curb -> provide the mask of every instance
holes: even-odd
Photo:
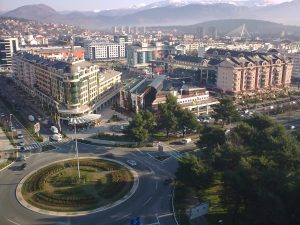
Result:
[[[104,211],[119,205],[123,203],[133,196],[133,195],[136,191],[139,185],[139,178],[137,172],[127,165],[126,164],[116,160],[99,157],[79,157],[79,159],[83,159],[87,158],[94,159],[100,159],[109,161],[114,162],[123,166],[127,168],[132,174],[134,178],[134,183],[130,191],[124,196],[120,199],[114,202],[98,208],[91,210],[86,211],[70,212],[59,212],[46,210],[38,208],[32,205],[25,201],[23,197],[21,192],[22,186],[25,180],[38,170],[35,170],[26,175],[19,183],[16,188],[16,197],[19,203],[24,207],[34,212],[46,215],[55,216],[64,216],[69,217],[82,216],[96,213]],[[39,170],[52,164],[56,163],[71,160],[75,158],[69,158],[67,159],[61,160],[54,162],[48,164],[38,169]]]
[[[0,168],[0,172],[1,172],[11,166],[15,161],[12,161],[11,163],[1,169]]]

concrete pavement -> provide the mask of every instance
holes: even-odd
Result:
[[[1,127],[0,129],[0,163],[5,162],[7,159],[9,155],[8,156],[7,151],[11,150],[15,149],[14,148],[11,144],[9,140],[6,136],[3,130],[2,129]]]

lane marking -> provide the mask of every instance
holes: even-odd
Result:
[[[135,148],[137,151],[144,155],[145,153],[140,150],[141,149]]]
[[[158,181],[156,181],[156,191],[158,188]]]
[[[116,220],[118,221],[126,218],[130,216],[131,214],[132,213],[125,215],[124,216],[117,219]]]
[[[159,219],[157,214],[155,214],[155,216],[157,220],[158,225],[160,225]]]
[[[153,156],[149,153],[146,154],[151,158],[153,158]]]
[[[151,197],[142,205],[144,206],[151,201],[152,197]]]
[[[8,221],[16,225],[22,225],[9,219],[7,219]]]
[[[167,213],[169,214],[164,214],[157,217],[159,218],[168,217],[169,216],[173,216],[173,213]]]

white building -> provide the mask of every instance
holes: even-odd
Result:
[[[5,37],[1,37],[0,40],[0,69],[3,70],[10,70],[12,66],[12,54],[19,50],[19,48],[18,39],[16,38]]]
[[[93,41],[85,44],[85,58],[89,60],[108,60],[121,58],[125,58],[126,53],[125,48],[125,44],[123,43],[117,43],[101,42]]]

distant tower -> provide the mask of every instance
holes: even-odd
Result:
[[[200,39],[204,37],[204,31],[203,27],[197,27],[196,30],[196,38],[200,38]]]
[[[130,34],[131,32],[131,27],[130,26],[126,26],[125,28],[125,32],[126,34]]]
[[[117,28],[118,27],[114,26],[112,28],[112,33],[115,34],[117,33]]]
[[[210,26],[212,27],[208,27],[208,37],[213,38],[211,39],[216,39],[217,37],[217,28],[214,26]]]

